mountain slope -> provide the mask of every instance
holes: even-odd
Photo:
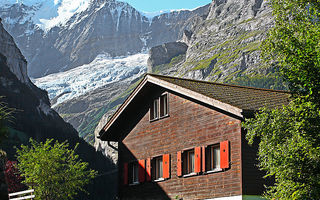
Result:
[[[153,69],[162,69],[160,73],[164,74],[168,74],[197,79],[209,80],[223,82],[232,82],[238,77],[246,75],[252,76],[260,74],[266,75],[274,70],[262,67],[259,48],[263,39],[264,39],[269,28],[273,26],[272,12],[265,1],[258,0],[242,1],[232,1],[228,0],[224,1],[215,0],[211,5],[209,14],[205,21],[195,24],[191,27],[189,37],[184,40],[189,47],[181,62],[176,62],[179,64],[169,63],[170,67],[168,65],[160,66],[152,66]]]
[[[69,144],[73,147],[76,143],[80,143],[77,152],[82,160],[89,162],[89,166],[94,169],[98,170],[100,174],[114,169],[113,163],[101,154],[96,152],[94,148],[78,137],[78,134],[74,128],[63,120],[55,111],[50,108],[49,99],[46,92],[38,88],[32,84],[26,72],[27,64],[22,54],[15,44],[12,37],[9,35],[0,22],[0,96],[4,97],[0,100],[5,102],[11,108],[17,109],[13,115],[13,119],[9,123],[10,133],[5,141],[1,144],[1,148],[7,152],[10,160],[15,159],[15,146],[19,147],[22,144],[27,144],[30,136],[38,141],[43,141],[48,138],[53,138],[62,141],[68,140]],[[102,176],[94,180],[87,188],[91,195],[89,196],[82,192],[76,199],[113,199],[115,194],[115,187],[113,183],[117,175],[110,173],[108,178]],[[111,189],[107,191],[104,189],[107,185]]]
[[[28,4],[26,5],[18,3],[0,7],[0,14],[8,31],[13,35],[26,58],[29,63],[28,71],[31,77],[41,77],[45,75],[61,71],[65,71],[78,66],[92,62],[99,54],[108,54],[112,57],[130,55],[141,52],[156,45],[177,40],[182,37],[183,30],[190,22],[188,20],[197,15],[201,15],[208,10],[208,6],[189,11],[176,11],[171,13],[167,13],[150,19],[146,17],[127,3],[111,0],[83,0],[86,6],[81,7],[69,18],[65,18],[66,22],[60,23],[53,21],[57,18],[48,21],[48,16],[39,19],[38,12],[42,13],[42,9],[47,8],[42,4],[54,1],[39,1],[39,3],[32,5]],[[54,7],[59,10],[58,4],[48,8],[49,14]],[[69,0],[59,0],[62,4]],[[43,27],[51,27],[46,29]]]

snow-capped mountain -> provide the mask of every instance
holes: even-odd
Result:
[[[205,15],[208,11],[208,5],[191,11],[186,10],[167,13],[151,18],[149,18],[126,3],[114,0],[8,0],[0,0],[0,16],[6,29],[11,33],[28,62],[28,72],[31,77],[41,77],[49,74],[68,70],[91,62],[100,54],[108,54],[113,57],[131,55],[143,52],[152,47],[167,42],[175,41],[182,38],[183,31],[187,29],[193,16],[197,16]]]
[[[61,103],[84,94],[88,92],[109,84],[127,79],[135,79],[146,72],[147,64],[148,54],[136,54],[131,56],[115,58],[111,58],[107,55],[100,55],[95,58],[94,61],[89,64],[83,65],[67,71],[53,74],[33,80],[34,83],[39,87],[48,91],[49,98],[52,99],[53,107]]]
[[[156,16],[140,12],[126,3],[114,0],[0,0],[0,15],[5,28],[13,37],[28,63],[28,73],[33,79],[36,85],[48,91],[52,104],[59,113],[79,131],[79,135],[92,142],[94,138],[92,133],[95,126],[105,112],[113,108],[124,100],[126,95],[118,96],[120,94],[129,92],[128,88],[131,84],[136,83],[146,70],[147,52],[150,48],[164,43],[176,41],[182,39],[185,30],[192,30],[193,25],[206,18],[209,12],[209,5],[192,10],[182,10],[162,13]]]
[[[81,12],[85,11],[89,6],[90,0],[7,0],[0,2],[0,7],[9,8],[13,5],[17,5],[18,6],[27,8],[25,11],[24,16],[20,18],[6,18],[4,22],[13,24],[18,22],[22,24],[28,20],[29,20],[38,27],[43,30],[47,31],[56,26],[62,26],[74,15]]]

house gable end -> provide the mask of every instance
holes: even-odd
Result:
[[[100,132],[99,138],[102,140],[111,141],[119,141],[123,136],[116,127],[123,127],[120,123],[126,123],[131,120],[126,119],[122,119],[125,113],[129,116],[136,112],[132,111],[136,109],[135,104],[144,109],[140,111],[140,115],[135,115],[135,119],[131,119],[137,123],[139,118],[143,118],[142,117],[146,111],[147,112],[155,92],[156,93],[160,94],[164,91],[170,91],[184,96],[190,99],[213,107],[231,114],[239,118],[243,118],[242,109],[224,103],[214,99],[193,91],[157,78],[151,75],[147,74],[138,86],[134,90],[125,101],[118,109],[113,115]],[[127,131],[123,130],[124,133],[129,131],[134,126],[134,122],[132,125],[128,127]],[[112,135],[115,133],[120,135]],[[112,133],[111,135],[108,133]]]

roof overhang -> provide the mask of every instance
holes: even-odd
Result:
[[[124,102],[113,115],[103,128],[99,132],[101,140],[112,141],[117,141],[112,137],[108,136],[108,131],[112,125],[113,125],[126,109],[141,90],[149,83],[162,87],[166,89],[174,92],[188,97],[195,100],[224,111],[233,115],[239,118],[243,118],[244,117],[243,113],[245,112],[241,109],[236,107],[229,104],[224,103],[220,101],[191,90],[174,84],[161,79],[155,77],[147,73],[140,83],[133,91]]]

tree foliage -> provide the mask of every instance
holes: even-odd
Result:
[[[267,172],[267,176],[271,176],[275,178],[275,185],[268,188],[267,197],[271,199],[320,199],[320,145],[319,147],[320,136],[319,132],[320,128],[320,110],[313,104],[309,102],[301,102],[304,100],[296,99],[287,106],[273,110],[263,109],[260,114],[256,115],[256,118],[247,120],[244,126],[247,130],[247,138],[251,145],[256,137],[260,138],[259,150],[258,153],[259,167]]]
[[[320,51],[320,0],[271,0],[275,25],[269,32],[269,36],[263,43],[263,56],[266,61],[277,62],[279,66],[280,72],[284,79],[288,82],[289,88],[295,95],[303,96],[316,103],[320,102]]]
[[[87,184],[97,175],[96,171],[87,169],[88,163],[81,161],[75,151],[77,146],[73,149],[69,149],[69,145],[65,142],[61,143],[49,139],[44,142],[39,143],[31,139],[30,140],[31,145],[30,147],[22,145],[21,149],[17,149],[17,153],[18,167],[21,172],[23,177],[25,178],[24,183],[30,187],[35,189],[35,193],[36,199],[46,200],[63,199],[72,199],[80,191],[84,191],[83,187]]]
[[[269,187],[266,193],[266,197],[270,199],[320,199],[320,88],[320,0],[271,0],[270,3],[272,7],[275,21],[275,26],[271,30],[268,37],[263,44],[263,56],[266,62],[273,65],[277,64],[283,79],[287,82],[292,95],[290,104],[273,110],[263,109],[258,113],[254,119],[250,119],[245,122],[244,126],[247,130],[247,138],[250,144],[256,137],[260,139],[258,154],[259,167],[275,179],[275,184]]]

